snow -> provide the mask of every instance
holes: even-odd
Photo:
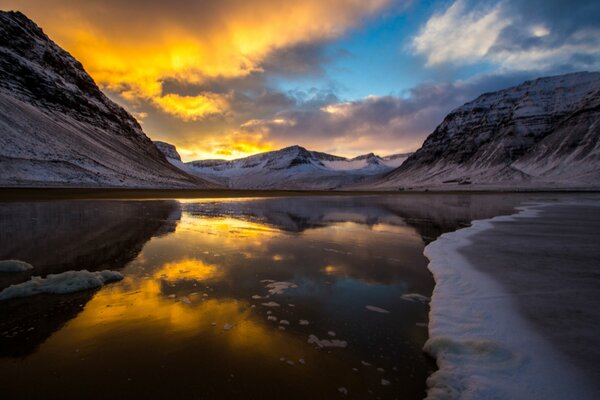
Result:
[[[31,296],[38,294],[66,294],[86,290],[97,289],[110,282],[118,281],[123,279],[123,275],[119,272],[107,270],[96,272],[90,272],[85,269],[80,271],[69,271],[58,274],[50,274],[45,278],[34,276],[28,281],[18,284],[10,286],[0,292],[0,300],[6,300]]]
[[[33,269],[32,265],[23,261],[17,260],[2,260],[0,263],[0,272],[6,272],[10,273],[15,272],[22,272]]]
[[[388,313],[390,312],[382,308],[370,305],[367,305],[365,308],[370,311],[376,312],[379,313]]]
[[[347,347],[347,341],[335,339],[330,340],[326,339],[324,339],[320,340],[316,335],[312,334],[310,334],[308,339],[308,343],[311,344],[316,344],[319,348],[323,348],[336,347],[343,348]]]
[[[428,399],[503,399],[516,398],[565,399],[569,398],[594,399],[584,378],[525,320],[521,316],[514,303],[501,286],[486,275],[473,267],[458,251],[471,243],[469,238],[493,227],[493,222],[536,217],[538,210],[533,206],[521,208],[517,215],[493,218],[489,220],[474,221],[471,227],[443,235],[425,248],[425,254],[430,260],[429,268],[433,274],[436,284],[430,306],[429,338],[423,350],[436,359],[439,369],[428,378]]]

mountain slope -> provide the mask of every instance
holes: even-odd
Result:
[[[533,80],[512,88],[486,94],[452,111],[426,140],[421,148],[396,169],[370,188],[393,189],[404,186],[423,187],[443,187],[462,184],[494,185],[500,187],[581,187],[600,186],[600,82],[600,73],[583,72]]]
[[[400,164],[408,156],[395,155],[386,160],[373,154],[364,155],[353,159],[349,159],[325,153],[311,151],[299,146],[292,146],[279,150],[259,154],[235,160],[204,160],[182,163],[178,155],[174,155],[169,147],[160,144],[162,150],[172,164],[185,171],[205,178],[233,189],[290,189],[301,190],[318,189],[322,190],[343,188],[348,185],[360,183],[387,173]]]
[[[0,186],[107,186],[152,187],[210,187],[206,181],[189,175],[173,167],[145,134],[136,120],[122,108],[107,98],[100,90],[79,62],[49,39],[37,25],[19,12],[0,12]]]

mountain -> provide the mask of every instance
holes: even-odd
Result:
[[[515,87],[483,95],[451,112],[426,140],[421,148],[406,160],[401,166],[388,174],[375,184],[369,186],[370,189],[396,189],[406,187],[421,187],[444,188],[470,184],[477,187],[518,188],[579,188],[600,187],[600,73],[582,72],[532,80]]]
[[[197,177],[193,177],[172,166],[144,133],[140,125],[129,113],[106,97],[76,59],[49,39],[39,27],[20,12],[0,12],[0,186],[47,186],[207,187],[212,185]]]
[[[366,181],[371,178],[380,176],[392,170],[403,162],[407,155],[395,155],[384,159],[373,154],[369,154],[350,159],[321,152],[311,151],[299,146],[292,146],[280,150],[263,153],[235,160],[202,160],[183,163],[177,153],[173,154],[171,145],[157,144],[171,163],[184,171],[223,185],[233,189],[294,189],[298,190],[319,189],[336,189]]]

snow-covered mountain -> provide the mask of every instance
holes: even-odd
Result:
[[[20,12],[0,12],[0,186],[55,186],[208,187],[209,183],[173,167],[145,134],[139,124],[129,113],[106,97],[76,59],[49,39],[37,25]]]
[[[484,95],[452,111],[426,140],[421,148],[396,169],[375,184],[367,186],[372,189],[394,189],[412,187],[449,188],[453,186],[469,184],[476,187],[519,188],[579,188],[600,187],[600,73],[582,72],[527,81],[519,86]]]
[[[406,159],[409,155],[395,155],[382,158],[373,154],[369,154],[350,159],[329,154],[308,150],[299,146],[292,146],[280,150],[263,153],[235,160],[202,160],[183,163],[177,153],[173,154],[173,145],[157,144],[172,164],[185,171],[234,189],[335,189],[362,182],[373,177],[381,176],[397,167]]]

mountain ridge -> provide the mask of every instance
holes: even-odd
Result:
[[[42,29],[20,12],[0,11],[0,163],[2,167],[0,186],[158,187],[208,187],[213,185],[173,167],[145,134],[137,121],[123,108],[107,98],[77,60],[51,40]]]

